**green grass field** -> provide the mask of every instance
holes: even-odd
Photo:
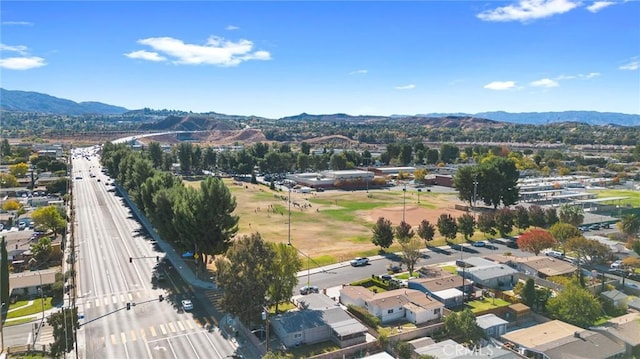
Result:
[[[28,301],[19,301],[15,303],[10,305],[9,310],[13,308],[18,308],[24,306],[24,308],[21,308],[14,311],[9,311],[6,316],[7,319],[22,317],[22,316],[40,313],[43,309],[41,299],[36,297],[30,305],[26,305],[30,302]],[[45,297],[44,310],[52,309],[51,297]]]
[[[631,205],[633,207],[640,207],[640,191],[624,190],[619,190],[608,189],[604,190],[590,191],[587,192],[596,194],[597,198],[618,197],[629,197],[621,201],[621,204],[627,205]]]

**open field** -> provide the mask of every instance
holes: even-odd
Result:
[[[640,191],[628,190],[623,190],[608,189],[604,190],[590,191],[588,192],[596,194],[597,198],[618,197],[629,197],[626,199],[621,201],[621,205],[629,205],[633,207],[640,207]]]
[[[240,217],[238,234],[243,235],[258,232],[268,241],[287,243],[290,235],[291,243],[304,253],[310,256],[319,265],[323,265],[347,260],[359,255],[373,255],[379,251],[371,242],[371,227],[379,217],[385,217],[395,226],[402,222],[404,208],[405,221],[416,230],[423,218],[435,224],[441,213],[448,213],[457,218],[464,212],[454,209],[454,205],[461,202],[451,193],[421,192],[419,204],[416,192],[407,191],[405,203],[402,191],[379,190],[359,191],[333,191],[305,193],[291,191],[291,224],[289,228],[289,215],[288,192],[270,190],[269,187],[225,179],[225,183],[237,200],[236,214]],[[189,182],[188,185],[198,186],[198,182]],[[393,247],[389,250],[398,250]]]

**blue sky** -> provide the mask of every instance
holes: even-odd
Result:
[[[2,1],[1,9],[0,84],[5,89],[41,92],[76,101],[97,101],[137,110],[144,107],[259,116],[275,118],[303,113],[323,114],[336,113],[383,115],[446,112],[474,113],[488,111],[529,112],[584,110],[640,114],[640,1],[521,0],[517,1],[319,1],[231,1],[157,2],[103,1]]]

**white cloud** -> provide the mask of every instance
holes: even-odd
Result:
[[[349,75],[363,75],[368,73],[368,70],[364,69],[358,69],[360,70],[356,70],[349,73]]]
[[[27,70],[40,67],[47,65],[44,58],[32,56],[30,57],[13,57],[0,59],[0,68],[12,70]]]
[[[585,79],[591,79],[600,76],[600,73],[596,72],[592,72],[590,73],[585,74],[569,75],[561,75],[556,77],[555,80],[560,81],[564,80]]]
[[[406,85],[399,86],[393,87],[397,90],[409,90],[417,88],[415,84],[408,84]]]
[[[579,6],[580,2],[571,0],[520,0],[518,4],[501,7],[491,10],[483,11],[477,15],[478,18],[485,21],[505,22],[514,21],[527,22],[568,12]]]
[[[150,61],[160,62],[168,60],[167,59],[167,58],[160,55],[156,52],[152,52],[143,50],[138,50],[140,51],[136,51],[129,53],[125,54],[125,57],[126,56],[133,59],[140,59]]]
[[[237,26],[231,25],[227,25],[225,29],[229,31],[239,30],[238,29],[240,28]]]
[[[8,57],[0,58],[0,68],[12,70],[27,70],[40,67],[47,65],[45,59],[37,56],[31,56],[26,46],[21,45],[13,46],[0,43],[0,52],[9,52],[16,53],[20,56]]]
[[[636,58],[635,58],[633,59],[632,59],[627,63],[619,67],[620,70],[636,70],[640,69],[640,60]]]
[[[253,42],[243,39],[235,42],[216,36],[211,36],[204,45],[192,44],[185,43],[181,40],[169,37],[156,37],[137,40],[139,44],[150,46],[154,51],[143,51],[142,54],[155,54],[158,56],[153,58],[166,57],[176,64],[197,65],[235,66],[245,61],[254,60],[270,60],[271,56],[269,52],[265,51],[253,51]],[[127,56],[136,53],[141,53],[140,50],[126,55]],[[141,57],[135,57],[137,58],[150,59]]]
[[[515,88],[516,85],[514,81],[494,81],[484,86],[484,88],[492,90],[509,90]]]
[[[609,1],[597,1],[592,4],[588,6],[587,5],[587,10],[593,13],[596,13],[601,10],[616,3]]]
[[[30,22],[24,21],[3,21],[2,24],[4,26],[33,26],[34,24]]]
[[[531,86],[536,87],[540,87],[549,88],[558,87],[559,83],[558,82],[551,79],[545,78],[543,79],[537,80],[530,83]]]
[[[582,78],[589,79],[594,78],[600,76],[600,73],[594,72],[590,72],[592,73],[584,74],[584,75],[582,74],[578,75]]]

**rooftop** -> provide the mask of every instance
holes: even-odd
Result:
[[[494,314],[486,314],[476,317],[476,322],[477,326],[485,330],[492,327],[500,325],[505,325],[509,323],[505,320],[499,317]]]
[[[503,340],[512,342],[522,347],[535,349],[546,344],[550,343],[562,338],[571,337],[577,332],[583,332],[584,330],[576,326],[557,320],[553,320],[548,322],[517,330],[507,333],[502,336]]]

